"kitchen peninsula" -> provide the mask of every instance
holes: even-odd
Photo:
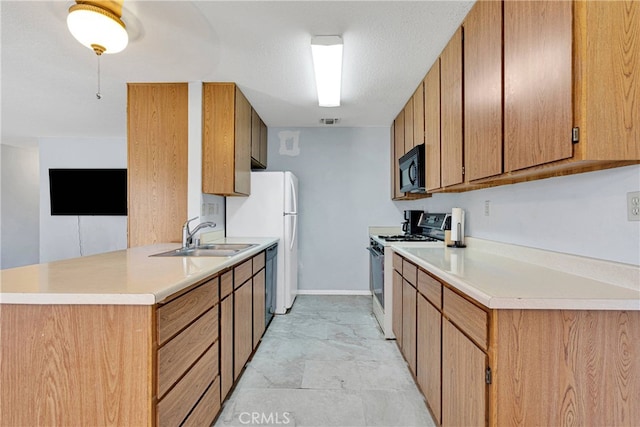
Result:
[[[0,401],[0,426],[30,425],[200,425],[212,422],[226,396],[264,332],[265,249],[279,240],[272,238],[242,239],[257,245],[232,257],[155,257],[151,255],[177,248],[175,243],[159,244],[0,271],[0,324],[2,393]],[[237,240],[227,239],[226,243],[241,243]]]
[[[466,248],[419,247],[393,243],[393,329],[399,347],[425,397],[434,419],[442,426],[469,425],[639,425],[640,407],[636,398],[640,393],[640,304],[639,269],[634,266],[469,238]]]

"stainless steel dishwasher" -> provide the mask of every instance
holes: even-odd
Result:
[[[269,324],[273,317],[275,312],[276,296],[277,270],[277,244],[275,244],[266,249],[265,270],[266,277],[265,280],[265,327]]]

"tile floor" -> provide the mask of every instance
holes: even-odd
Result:
[[[394,341],[385,340],[371,311],[371,298],[363,296],[316,296],[300,295],[289,314],[274,318],[261,343],[219,416],[215,426],[278,425],[290,426],[435,426],[424,401]]]

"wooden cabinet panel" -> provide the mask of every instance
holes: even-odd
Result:
[[[640,409],[637,398],[640,394],[640,338],[640,311],[538,310],[499,310],[497,326],[497,365],[501,371],[494,375],[496,388],[500,391],[496,402],[497,412],[496,425],[561,425],[570,420],[575,425],[637,425],[640,421]]]
[[[472,339],[485,351],[488,347],[488,313],[448,288],[444,288],[444,292],[443,313],[447,316],[466,334]]]
[[[453,325],[444,319],[442,334],[442,426],[485,426],[487,422],[487,386],[485,382],[485,371],[487,364],[487,355],[468,339]]]
[[[222,299],[233,292],[234,287],[233,286],[233,270],[229,270],[221,275],[220,282],[220,299]]]
[[[128,248],[162,242],[180,242],[182,225],[187,216],[188,83],[173,83],[135,84],[129,83],[127,87],[127,115],[128,225]]]
[[[162,345],[186,326],[203,313],[218,303],[218,277],[216,277],[183,295],[157,308],[158,344]]]
[[[441,66],[441,182],[443,187],[463,183],[463,118],[462,95],[462,31],[460,27],[453,36],[440,56]]]
[[[237,289],[248,280],[251,278],[253,270],[252,264],[252,260],[250,259],[237,266],[234,269],[234,288]]]
[[[394,188],[395,199],[402,198],[405,193],[398,191],[400,190],[399,171],[399,166],[398,161],[405,153],[405,114],[403,109],[394,120],[394,142],[395,146],[394,149],[393,168],[395,179],[395,190]]]
[[[417,299],[417,322],[416,357],[417,381],[436,420],[436,424],[441,424],[441,335],[442,317],[440,312],[432,305],[422,295],[418,294]]]
[[[203,106],[202,189],[204,193],[224,195],[250,195],[251,137],[251,107],[241,91],[232,83],[203,83]]]
[[[463,23],[464,33],[464,122],[465,178],[470,181],[495,175],[502,173],[503,144],[502,131],[502,1],[477,1]]]
[[[421,81],[418,87],[412,96],[413,110],[413,147],[425,143],[425,125],[424,102],[424,85]]]
[[[437,189],[441,187],[441,131],[440,78],[440,59],[438,58],[427,74],[424,80],[424,99],[425,105],[424,109],[425,119],[425,157],[426,179],[426,187],[427,191]]]
[[[265,252],[262,252],[252,258],[253,262],[253,266],[252,268],[253,274],[256,274],[257,272],[265,267],[265,256],[266,256]]]
[[[0,320],[0,359],[2,363],[0,378],[3,390],[0,394],[1,422],[3,426],[119,425],[148,426],[153,424],[153,398],[155,394],[151,381],[153,370],[152,364],[154,341],[152,330],[153,307],[138,305],[36,305],[2,304]]]
[[[253,279],[253,348],[256,348],[265,330],[265,270],[263,269],[255,275]]]
[[[402,273],[403,278],[409,282],[412,286],[416,287],[417,283],[417,266],[406,260],[403,260],[402,263],[403,264]]]
[[[186,329],[163,346],[158,349],[158,370],[157,379],[158,398],[162,398],[165,394],[187,370],[204,352],[218,337],[218,327],[219,323],[218,316],[218,305],[210,310],[194,322]]]
[[[211,426],[214,420],[221,408],[220,389],[220,378],[218,377],[211,385],[192,412],[182,425],[182,427],[192,427]]]
[[[432,277],[427,273],[420,269],[418,272],[418,283],[417,287],[418,291],[424,295],[436,308],[441,309],[442,307],[442,284],[436,279]]]
[[[207,351],[196,363],[165,396],[157,405],[157,426],[179,426],[185,419],[189,413],[196,405],[207,388],[218,374],[218,347],[215,343]]]
[[[402,304],[402,351],[411,371],[415,375],[416,373],[416,302],[417,290],[406,281],[403,281]]]
[[[640,72],[640,38],[640,3],[636,1],[613,1],[603,2],[589,1],[581,2],[574,2],[574,28],[576,52],[574,52],[575,100],[575,114],[580,131],[580,142],[576,147],[581,150],[582,158],[602,160],[640,160],[640,82],[638,76]]]
[[[234,360],[233,356],[234,348],[233,340],[234,324],[233,310],[234,306],[234,295],[232,294],[220,302],[220,367],[220,393],[221,401],[224,401],[232,387],[235,379],[234,374]]]
[[[571,157],[573,152],[571,136],[573,124],[572,109],[572,1],[506,1],[504,6],[504,119],[505,171],[513,171]],[[601,127],[610,123],[600,123]]]
[[[261,120],[260,127],[260,151],[259,149],[260,160],[265,169],[268,165],[268,129],[265,123]]]
[[[252,107],[251,130],[251,165],[252,169],[266,169],[267,163],[267,130],[266,126],[256,111]]]
[[[393,252],[393,258],[392,260],[394,269],[400,273],[401,274],[402,274],[403,258],[399,255],[397,253]]]
[[[252,329],[253,325],[252,316],[252,282],[250,279],[234,291],[234,311],[233,315],[234,319],[234,336],[233,340],[234,356],[234,379],[238,378],[252,352],[253,346],[253,342]]]
[[[413,102],[411,98],[407,103],[404,108],[404,149],[403,154],[406,153],[414,147],[414,127],[413,122],[414,118],[413,111]]]
[[[393,272],[392,291],[392,329],[396,339],[397,345],[402,349],[402,338],[403,316],[402,312],[403,304],[403,282],[402,275],[396,271]]]

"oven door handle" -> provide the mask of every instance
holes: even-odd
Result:
[[[377,256],[381,256],[385,255],[383,253],[376,250],[370,247],[366,247],[365,249],[369,251],[372,255]]]

